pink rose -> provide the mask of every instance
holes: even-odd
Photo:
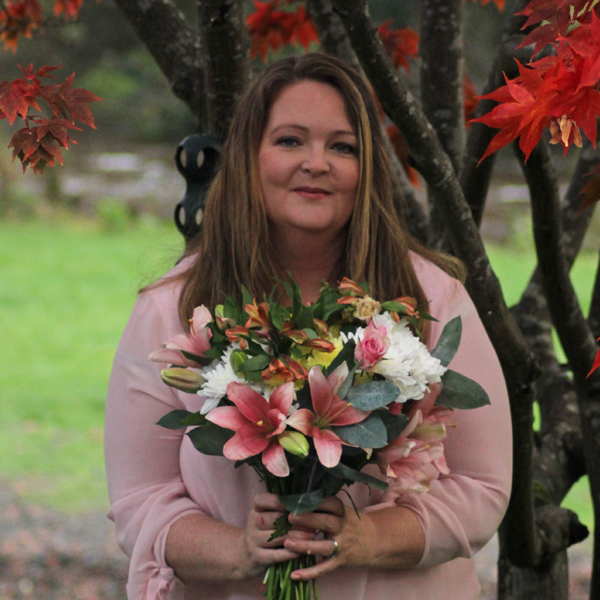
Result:
[[[359,369],[366,370],[377,364],[385,355],[390,345],[389,339],[385,335],[385,328],[379,329],[370,323],[364,333],[364,337],[355,350],[355,358],[359,363]]]

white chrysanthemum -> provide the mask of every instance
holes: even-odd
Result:
[[[402,319],[397,324],[388,312],[374,316],[372,322],[378,328],[383,328],[387,331],[390,342],[390,347],[381,361],[369,371],[380,374],[400,388],[400,395],[397,401],[402,402],[421,399],[431,384],[439,382],[446,369],[441,364],[439,359],[432,357],[426,347],[420,340],[409,328],[406,320]]]
[[[234,371],[231,365],[231,354],[238,346],[236,343],[227,348],[220,359],[214,361],[202,370],[200,374],[207,380],[196,394],[207,398],[200,412],[203,414],[207,413],[218,405],[220,401],[226,394],[227,387],[230,382],[247,383],[244,379],[240,378]]]
[[[397,402],[421,399],[431,384],[439,382],[446,369],[441,364],[439,360],[431,356],[425,345],[411,331],[406,320],[402,319],[397,324],[388,312],[372,317],[372,324],[380,330],[387,332],[386,336],[390,343],[390,347],[380,362],[367,371],[380,374],[399,388],[400,393]],[[354,340],[356,344],[360,343],[364,337],[365,328],[359,327],[355,333],[341,334],[345,344],[348,340]]]

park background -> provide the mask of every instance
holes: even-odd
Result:
[[[119,554],[107,517],[108,503],[102,453],[105,394],[114,351],[140,287],[156,279],[173,265],[183,250],[183,239],[172,222],[173,209],[185,192],[185,180],[177,173],[173,158],[178,143],[198,126],[186,107],[174,97],[157,67],[112,2],[86,0],[78,21],[59,27],[50,27],[32,40],[22,40],[16,53],[0,52],[0,79],[12,80],[20,75],[17,65],[64,65],[60,77],[76,72],[75,87],[84,87],[104,99],[91,105],[98,129],[74,133],[79,144],[65,154],[65,168],[47,168],[43,175],[24,174],[6,148],[12,132],[5,120],[0,124],[0,433],[0,600],[27,598],[94,600],[124,598],[125,558]],[[484,240],[509,306],[519,299],[535,264],[526,186],[511,152],[501,152],[482,226]],[[466,67],[479,92],[498,42],[498,10],[491,4],[484,7],[467,3]],[[594,219],[571,275],[585,311],[589,305],[600,243],[600,219]],[[419,2],[371,1],[372,17],[379,24],[385,15],[394,14],[393,27],[418,26]],[[584,598],[589,582],[591,544],[589,540],[570,549],[572,599]],[[586,479],[579,481],[564,501],[592,531],[594,524]],[[485,597],[494,598],[494,543],[479,558]],[[178,2],[183,11],[193,16],[194,2]],[[260,70],[262,62],[256,58],[253,67]]]

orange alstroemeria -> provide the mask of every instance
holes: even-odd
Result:
[[[247,328],[242,326],[237,326],[226,330],[225,333],[230,343],[238,343],[241,349],[247,349],[247,343],[246,339],[241,336],[241,334],[245,335],[249,334]]]
[[[292,382],[298,380],[306,379],[308,375],[307,370],[297,362],[287,356],[284,363],[283,360],[276,358],[272,358],[268,367],[262,371],[262,378],[267,381],[275,377],[279,378],[284,382]]]
[[[413,317],[418,318],[418,311],[415,310],[417,306],[417,301],[415,298],[407,296],[403,296],[395,299],[394,301],[399,303],[403,306],[404,312],[408,315]]]
[[[344,277],[339,284],[339,289],[341,293],[348,292],[356,296],[362,297],[366,295],[366,291],[360,286],[355,282],[345,277]]]
[[[256,298],[252,304],[246,304],[245,311],[248,314],[249,318],[246,324],[246,328],[259,326],[260,327],[268,330],[270,327],[267,304],[264,302],[257,306]]]
[[[302,346],[317,350],[321,352],[325,352],[329,353],[335,350],[334,344],[324,339],[318,338],[313,339],[308,339],[301,344]]]

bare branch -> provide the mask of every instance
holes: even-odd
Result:
[[[422,7],[421,41],[419,47],[421,62],[421,98],[424,112],[435,131],[456,172],[458,173],[464,145],[463,75],[464,67],[462,28],[462,0],[424,0]]]
[[[206,123],[207,119],[203,85],[204,77],[201,55],[201,43],[199,35],[191,30],[182,14],[171,0],[114,0],[121,10],[151,54],[170,84],[174,94],[186,104],[202,124]]]
[[[422,173],[439,200],[441,213],[457,254],[465,263],[469,271],[469,289],[480,316],[498,354],[508,386],[511,408],[515,415],[513,421],[515,462],[522,466],[517,475],[523,479],[523,484],[513,485],[514,492],[505,518],[506,530],[514,529],[519,535],[518,543],[509,545],[513,562],[520,564],[532,564],[536,556],[531,486],[533,381],[536,374],[536,368],[523,337],[506,307],[498,281],[489,263],[484,247],[449,160],[415,98],[398,78],[366,13],[364,0],[334,0],[333,5],[343,21],[355,51],[386,112],[401,130]],[[529,410],[528,414],[518,412],[523,407]]]
[[[222,141],[227,135],[234,105],[248,84],[250,74],[248,52],[249,45],[242,0],[198,0],[197,4],[206,64],[205,81],[208,118],[208,132]]]
[[[489,156],[481,165],[479,162],[491,140],[498,131],[480,123],[473,123],[468,136],[460,176],[460,181],[466,200],[470,207],[476,224],[480,226],[494,163],[495,155]],[[503,33],[501,44],[484,89],[482,95],[490,93],[505,84],[504,73],[513,78],[516,70],[516,64],[513,60],[516,46],[521,42],[524,37],[520,30],[525,21],[525,17],[512,15]],[[482,100],[478,106],[475,117],[480,117],[487,113],[495,106],[495,102],[488,100]],[[513,12],[518,12],[527,4],[529,0],[516,0]]]

